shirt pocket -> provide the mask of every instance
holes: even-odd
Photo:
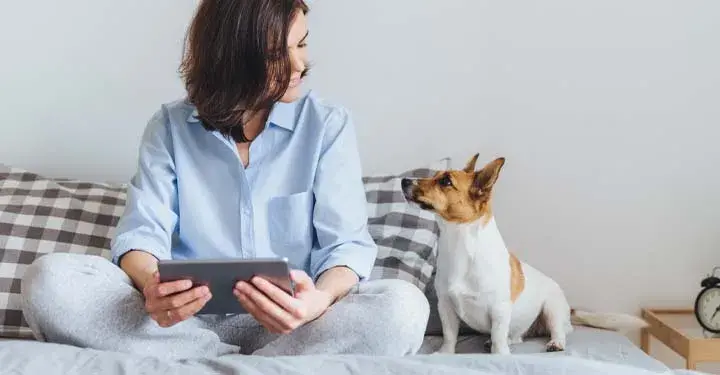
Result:
[[[269,239],[274,252],[278,255],[293,258],[302,257],[311,249],[313,229],[312,221],[313,211],[313,192],[307,191],[284,196],[276,196],[269,199],[267,214]]]

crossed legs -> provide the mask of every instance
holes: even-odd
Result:
[[[38,340],[105,350],[135,353],[160,357],[183,358],[217,356],[233,353],[265,355],[332,354],[406,355],[415,353],[421,346],[429,314],[428,302],[420,290],[408,283],[397,280],[377,280],[359,284],[345,297],[334,305],[319,318],[288,335],[270,335],[251,317],[246,315],[194,317],[168,328],[159,327],[144,311],[144,298],[121,269],[107,260],[96,256],[62,253],[53,253],[41,257],[26,269],[22,284],[23,313]]]

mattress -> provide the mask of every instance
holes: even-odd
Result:
[[[418,355],[403,357],[381,357],[346,355],[327,356],[321,355],[309,356],[267,357],[232,355],[215,358],[169,361],[142,355],[98,351],[63,345],[26,340],[0,340],[0,372],[20,375],[39,374],[86,374],[99,373],[112,375],[117,374],[209,374],[278,375],[282,374],[313,375],[418,374],[422,375],[453,374],[512,374],[517,375],[588,374],[640,375],[661,373],[678,375],[701,374],[697,372],[682,370],[671,370],[643,352],[625,337],[616,333],[591,329],[579,328],[568,337],[568,349],[563,352],[545,353],[543,339],[530,340],[512,347],[513,354],[509,356],[482,354],[485,336],[463,336],[458,345],[458,353],[454,355],[428,355],[441,345],[442,337],[428,335]]]
[[[629,340],[626,336],[610,331],[584,327],[575,327],[574,332],[568,335],[566,351],[560,352],[545,352],[546,338],[539,338],[528,340],[520,344],[511,345],[511,354],[525,354],[546,357],[571,357],[588,359],[619,364],[627,364],[654,371],[668,371],[667,367],[661,362],[648,355]],[[463,354],[484,353],[483,348],[488,336],[469,335],[459,337],[456,353]],[[419,354],[428,354],[434,352],[442,343],[442,336],[427,336],[420,350]]]

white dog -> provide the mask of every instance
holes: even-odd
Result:
[[[506,159],[498,158],[490,162],[479,171],[475,171],[478,154],[472,157],[463,170],[441,171],[431,178],[402,180],[402,189],[407,200],[435,213],[440,227],[435,285],[438,298],[438,310],[442,325],[444,340],[439,353],[454,353],[461,320],[476,331],[490,335],[489,345],[491,353],[510,354],[510,344],[520,343],[526,337],[550,336],[546,346],[546,351],[561,351],[565,349],[566,335],[573,330],[573,324],[615,330],[639,329],[648,325],[642,319],[630,315],[583,312],[571,309],[560,286],[553,280],[528,264],[521,261],[509,252],[495,222],[491,207],[492,190]]]

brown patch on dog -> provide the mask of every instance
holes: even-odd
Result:
[[[514,254],[510,253],[510,258],[511,280],[510,284],[511,296],[511,300],[513,303],[517,299],[524,289],[525,281],[524,272],[523,274],[522,265],[520,261]]]
[[[480,170],[475,173],[474,168],[478,155],[476,154],[468,162],[463,170],[452,170],[441,172],[430,178],[417,179],[414,183],[409,199],[419,204],[424,208],[432,210],[449,222],[460,223],[468,223],[483,218],[486,224],[492,218],[491,199],[493,187],[505,162],[505,158],[498,158],[488,163]]]

